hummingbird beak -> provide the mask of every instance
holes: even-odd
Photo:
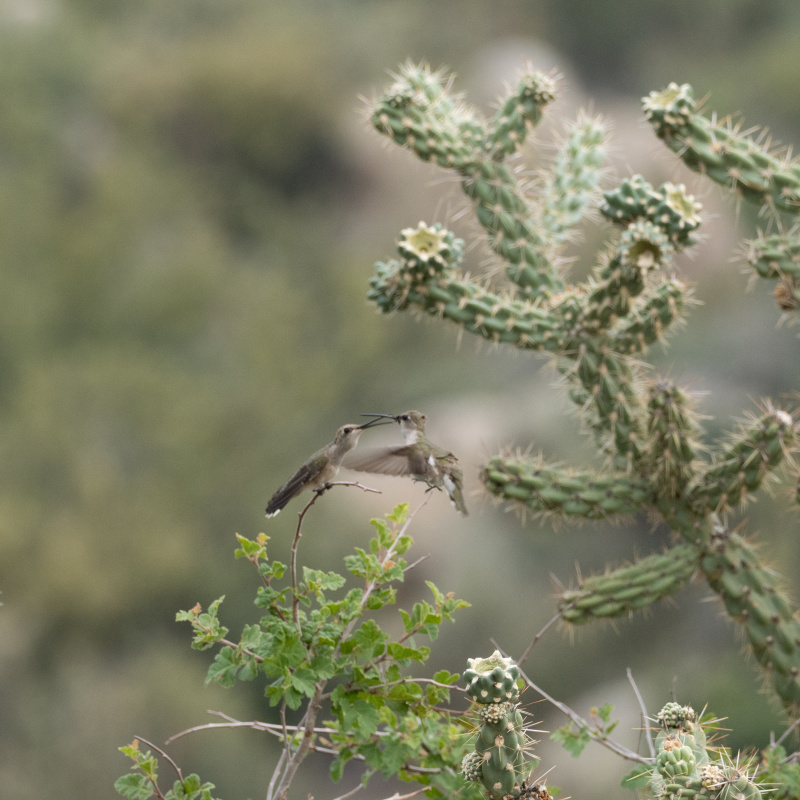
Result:
[[[390,424],[382,418],[387,417],[391,417],[391,415],[379,414],[362,414],[362,416],[370,416],[374,418],[361,425],[357,427],[362,430],[375,425]]]

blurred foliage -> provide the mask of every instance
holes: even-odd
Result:
[[[390,156],[359,125],[359,96],[384,83],[387,68],[409,58],[447,64],[490,97],[522,58],[541,57],[540,67],[560,66],[578,95],[583,84],[609,104],[618,93],[633,110],[642,94],[671,80],[688,80],[710,92],[720,108],[741,108],[788,140],[800,141],[796,47],[800,8],[789,0],[627,4],[549,0],[543,3],[297,2],[253,0],[111,3],[88,0],[1,0],[0,5],[0,279],[0,587],[4,604],[0,610],[0,785],[14,798],[105,796],[123,766],[115,747],[138,733],[154,741],[197,721],[208,707],[249,715],[217,689],[194,695],[203,667],[187,652],[185,632],[173,623],[176,609],[210,601],[243,575],[229,556],[235,530],[251,536],[263,528],[263,502],[305,455],[327,441],[338,425],[361,412],[425,407],[438,439],[461,454],[468,446],[473,467],[497,442],[511,443],[533,403],[541,421],[541,446],[565,459],[576,442],[570,421],[561,419],[559,395],[517,358],[479,351],[403,319],[379,320],[363,299],[372,262],[400,228],[437,209],[439,190],[428,193],[403,155]],[[718,387],[710,413],[738,413],[748,397],[797,391],[797,347],[793,331],[775,331],[771,300],[758,291],[746,297],[748,325],[730,328],[745,281],[731,264],[723,241],[687,269],[706,305],[664,358],[682,373]],[[489,608],[471,610],[470,630],[442,635],[457,665],[492,635],[518,653],[553,611],[547,580],[551,571],[568,580],[574,551],[494,513],[478,513],[458,532],[448,509],[429,540],[431,573],[478,606],[468,587],[482,582],[487,557],[510,564],[506,584],[520,587],[532,617],[524,629]],[[700,641],[714,653],[737,651],[711,608],[690,622],[664,608],[655,614],[664,651],[640,644],[654,620],[622,625],[620,635],[588,633],[576,649],[554,640],[537,670],[557,695],[586,682],[583,664],[593,663],[593,680],[616,681],[628,663],[645,668],[658,707],[673,676],[691,668],[673,656]],[[199,763],[225,797],[258,795],[266,771],[240,769],[265,757],[261,740],[236,735],[236,759],[210,739],[187,740],[181,761]],[[752,690],[753,674],[735,658],[730,673],[709,668],[690,688],[719,708],[735,699],[751,739],[777,725]],[[620,544],[595,528],[574,532],[584,567],[631,556],[637,542]],[[338,562],[341,538],[356,538],[339,498],[327,497],[330,516],[314,547]],[[770,517],[756,519],[787,575],[800,559],[793,543],[769,541]],[[453,558],[449,531],[470,538],[473,559]],[[648,131],[640,132],[648,159],[657,148]],[[652,169],[686,180],[661,158]],[[268,532],[286,547],[287,530],[279,525]],[[624,172],[637,151],[626,147],[619,171]]]

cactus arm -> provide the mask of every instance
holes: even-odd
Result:
[[[690,481],[696,471],[699,427],[688,397],[680,388],[670,381],[662,379],[651,385],[649,390],[647,435],[648,449],[647,459],[649,472],[662,497],[678,498],[683,496]]]
[[[707,176],[716,182],[735,189],[744,199],[762,206],[772,207],[795,214],[800,208],[800,165],[770,153],[767,147],[743,135],[729,122],[722,124],[708,118],[697,112],[691,85],[671,83],[665,90],[650,93],[643,101],[644,112],[658,136],[688,167]]]
[[[796,283],[800,281],[800,234],[796,231],[789,233],[764,236],[746,242],[746,260],[759,276],[767,279],[788,278]]]
[[[495,160],[499,161],[517,151],[525,141],[529,129],[539,124],[542,118],[542,110],[555,99],[555,81],[551,77],[538,73],[529,72],[522,75],[517,84],[502,101],[496,114],[487,127],[488,131],[485,141],[485,148]]]
[[[757,275],[766,279],[779,280],[774,293],[778,307],[784,312],[795,311],[800,307],[800,234],[794,229],[792,232],[759,237],[746,243],[745,259]]]
[[[662,339],[668,327],[681,318],[688,292],[687,287],[681,282],[671,278],[658,284],[643,298],[641,303],[633,307],[627,317],[621,321],[610,333],[614,351],[622,354],[633,355],[644,352],[649,346]]]
[[[692,506],[698,514],[713,512],[718,513],[731,505],[743,503],[751,493],[757,490],[768,476],[783,460],[788,450],[795,443],[795,431],[792,418],[784,410],[769,409],[748,427],[743,427],[736,435],[730,445],[719,453],[715,462],[700,478],[700,482],[693,487],[691,497]]]
[[[620,475],[567,471],[528,460],[495,456],[481,470],[481,480],[492,494],[502,499],[516,501],[535,513],[552,514],[563,517],[578,516],[588,519],[599,519],[619,514],[634,514],[651,501],[651,489],[646,483]]]
[[[687,583],[697,569],[701,554],[700,549],[694,545],[681,543],[662,554],[654,554],[641,559],[634,564],[621,567],[606,574],[592,576],[582,580],[578,589],[565,591],[559,601],[559,611],[563,619],[572,624],[583,624],[593,619],[610,618],[626,616],[677,592]]]
[[[567,239],[572,228],[580,222],[593,202],[599,190],[599,184],[605,156],[606,129],[600,117],[580,115],[577,121],[569,127],[567,134],[557,153],[554,167],[544,181],[542,192],[543,197],[540,224],[548,230],[553,241],[561,243]]]
[[[754,654],[784,706],[794,717],[800,709],[800,625],[792,606],[776,582],[776,575],[762,565],[753,550],[741,536],[723,526],[716,526],[699,566],[712,589],[719,593],[731,618],[742,624]]]

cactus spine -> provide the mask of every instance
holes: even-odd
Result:
[[[655,188],[638,175],[597,197],[604,147],[603,123],[583,117],[569,132],[550,171],[538,183],[542,197],[532,198],[507,164],[554,98],[556,85],[550,77],[528,72],[501,102],[499,112],[489,121],[452,94],[445,75],[407,64],[371,111],[374,128],[423,159],[455,171],[496,256],[505,263],[505,287],[483,285],[460,274],[464,243],[438,224],[405,229],[398,245],[399,258],[377,263],[368,296],[384,313],[407,309],[445,319],[486,340],[549,354],[563,375],[571,401],[577,406],[610,464],[604,471],[564,470],[537,459],[501,454],[490,459],[480,472],[488,492],[538,513],[592,519],[647,510],[658,512],[680,542],[666,552],[585,580],[560,599],[564,618],[576,624],[595,618],[628,614],[679,590],[695,571],[702,573],[734,619],[743,625],[755,655],[785,708],[794,714],[800,707],[800,630],[781,587],[740,534],[728,531],[727,520],[797,449],[797,425],[787,411],[766,404],[726,442],[699,447],[705,433],[686,393],[672,382],[648,374],[638,360],[684,314],[690,290],[668,273],[674,256],[696,244],[701,208],[682,186],[668,183]],[[644,109],[658,136],[688,165],[772,211],[797,212],[800,205],[800,167],[739,133],[735,126],[718,124],[696,113],[691,87],[673,85],[644,99]],[[778,281],[777,302],[785,313],[800,303],[800,236],[795,228],[788,233],[758,238],[746,246],[747,260],[760,276]],[[558,264],[559,246],[593,205],[616,230],[615,241],[587,282],[569,285]]]

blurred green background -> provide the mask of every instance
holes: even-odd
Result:
[[[707,2],[392,2],[0,0],[0,590],[0,794],[8,799],[114,797],[112,781],[129,767],[117,748],[139,734],[157,743],[219,710],[247,719],[273,717],[256,686],[229,692],[202,684],[210,656],[189,649],[190,628],[174,623],[175,611],[227,594],[222,616],[234,633],[254,618],[255,574],[233,558],[234,534],[270,533],[272,556],[286,560],[297,507],[266,523],[264,502],[303,459],[363,411],[426,410],[432,438],[460,454],[470,491],[477,491],[477,466],[501,445],[534,446],[552,459],[585,466],[594,460],[590,442],[577,436],[552,372],[535,358],[487,348],[438,323],[381,317],[364,299],[374,260],[391,256],[398,231],[421,220],[441,221],[469,240],[477,234],[452,178],[385,143],[365,125],[363,100],[389,82],[388,72],[408,58],[452,67],[469,101],[486,110],[525,62],[564,73],[560,101],[526,153],[533,167],[581,106],[603,114],[612,125],[612,166],[618,178],[639,171],[651,182],[686,182],[708,210],[707,239],[677,266],[702,303],[668,349],[652,353],[660,369],[691,387],[714,435],[763,397],[796,398],[799,363],[797,329],[779,325],[767,285],[752,287],[733,258],[739,240],[767,223],[677,165],[641,121],[639,97],[672,81],[689,82],[722,113],[740,111],[784,142],[800,144],[800,5],[790,0],[715,0]],[[574,581],[576,561],[584,574],[659,548],[667,537],[647,521],[556,529],[520,521],[471,494],[472,516],[464,523],[437,494],[413,524],[418,554],[430,553],[401,594],[406,603],[425,593],[424,578],[474,603],[443,631],[432,667],[462,671],[466,658],[491,653],[491,638],[516,657],[554,612],[554,581]],[[732,745],[761,745],[782,725],[728,624],[700,584],[645,617],[569,636],[553,628],[537,645],[525,666],[539,684],[586,715],[591,704],[617,703],[620,738],[635,746],[639,720],[624,668],[631,667],[652,714],[670,697],[712,709],[736,730]],[[342,557],[370,536],[366,519],[424,495],[420,485],[376,477],[382,496],[338,489],[309,515],[300,557],[317,568],[340,569]],[[263,797],[275,754],[274,743],[255,731],[197,732],[170,750],[186,771],[197,770],[227,798]],[[781,492],[752,506],[748,526],[796,592],[800,555],[797,515]],[[567,795],[617,796],[626,765],[594,747],[578,762],[543,742],[543,764]],[[313,757],[293,795],[333,798],[352,787],[326,782],[327,759]],[[609,229],[595,221],[568,253],[584,275]],[[541,703],[528,709],[550,730],[564,722]],[[467,268],[480,273],[486,258],[478,246],[469,254]],[[395,789],[375,781],[369,796],[385,797]]]

